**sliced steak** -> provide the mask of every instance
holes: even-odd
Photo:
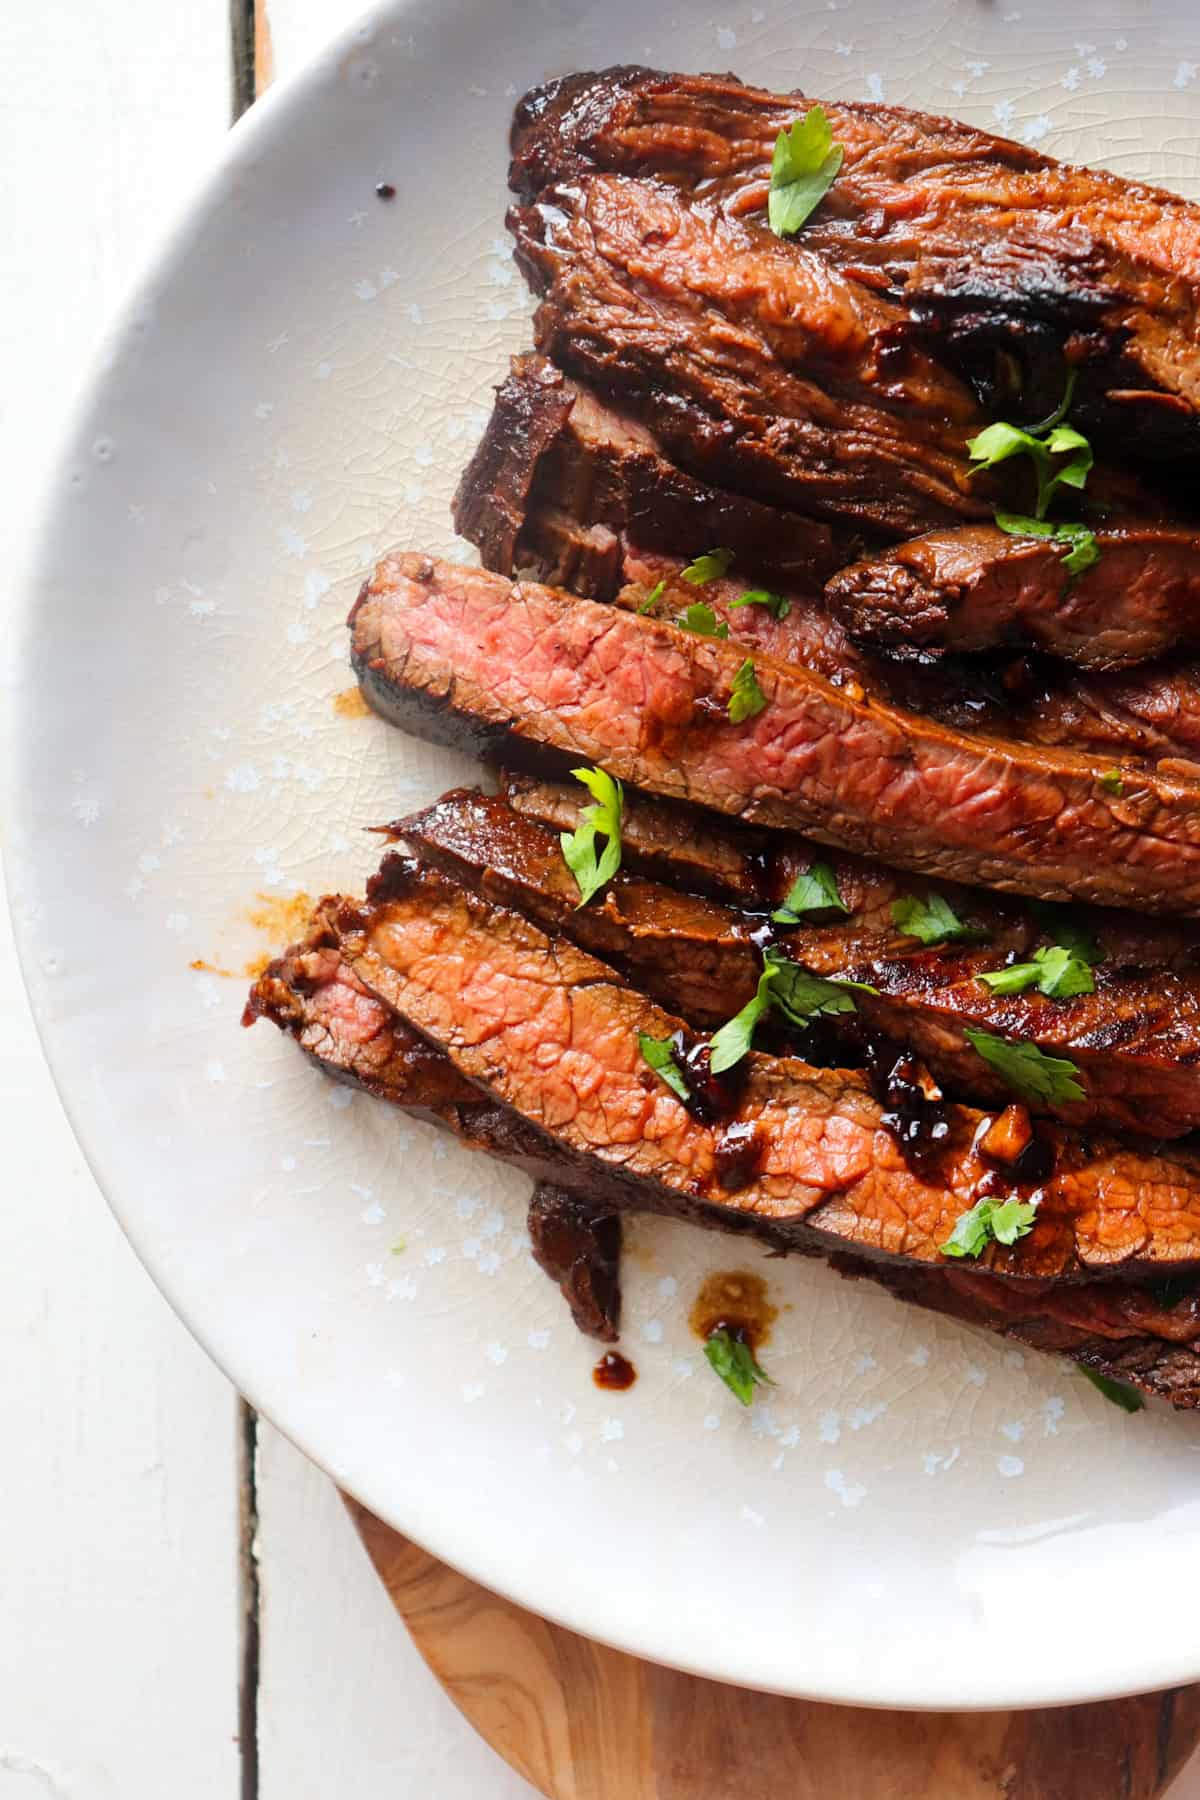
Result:
[[[564,1182],[612,1211],[656,1211],[750,1232],[784,1248],[852,1251],[945,1267],[939,1249],[963,1210],[984,1195],[1008,1191],[973,1148],[986,1114],[947,1105],[937,1170],[920,1177],[907,1166],[862,1075],[751,1053],[719,1116],[699,1117],[652,1074],[639,1053],[639,1033],[660,1041],[686,1029],[586,953],[397,856],[387,858],[367,907],[339,900],[321,903],[313,930],[333,941],[358,981],[382,1004],[370,1037],[378,1044],[395,1021],[436,1048],[480,1097],[476,1104],[438,1101],[439,1116],[542,1178]],[[1039,1204],[1034,1230],[1011,1248],[990,1245],[980,1265],[1015,1277],[1076,1279],[1187,1265],[1200,1260],[1200,1159],[1187,1150],[1123,1146],[1106,1137],[1041,1125],[1055,1167],[1038,1188],[1023,1190]],[[247,1017],[274,1015],[304,1044],[310,992],[281,1007],[278,987],[257,987]],[[352,1069],[364,1025],[357,1014],[334,1066]],[[340,1029],[341,1007],[327,1008],[321,1030]],[[267,979],[282,981],[282,964]]]
[[[1069,678],[1060,665],[1025,657],[984,666],[979,659],[945,655],[931,666],[868,654],[854,645],[810,582],[827,551],[824,542],[807,536],[829,528],[793,512],[708,488],[667,463],[645,429],[605,408],[591,392],[568,380],[542,357],[517,358],[458,496],[457,529],[479,545],[486,566],[506,575],[523,574],[592,597],[641,607],[662,580],[666,585],[651,611],[674,619],[697,597],[712,605],[735,639],[953,726],[1087,751],[1097,749],[1116,759],[1194,758],[1200,750],[1200,673],[1193,664],[1156,665],[1125,673]],[[679,578],[684,559],[660,551],[719,545],[736,551],[729,578],[705,584],[700,592]],[[791,609],[782,621],[763,608],[732,606],[755,582],[784,591]],[[836,548],[839,567],[854,553]]]
[[[920,654],[981,651],[1009,645],[1038,649],[1091,669],[1119,669],[1200,644],[1200,533],[1183,527],[1122,525],[1097,530],[1094,541],[1100,560],[1076,576],[1065,567],[1072,543],[1006,532],[995,526],[975,526],[926,534],[879,556],[860,561],[834,576],[825,589],[831,607],[856,642],[892,653]]]
[[[956,121],[894,107],[822,101],[844,159],[842,169],[798,241],[904,309],[915,330],[936,335],[940,354],[956,360],[990,405],[1018,418],[1037,418],[1058,403],[1064,355],[1079,372],[1077,415],[1125,453],[1196,460],[1200,370],[1197,296],[1200,289],[1200,209],[1174,195],[1103,171],[1076,167]],[[529,93],[515,111],[511,185],[525,199],[598,170],[671,183],[747,221],[764,219],[774,139],[811,103],[797,94],[775,95],[723,76],[667,75],[639,67],[570,76]]]
[[[751,909],[762,910],[769,900],[770,834],[749,828],[732,826],[684,804],[626,791],[622,825],[623,863],[628,867],[694,893],[730,900]],[[574,831],[589,800],[575,783],[548,781],[516,770],[501,771],[503,794],[513,812],[563,831]]]
[[[898,871],[845,852],[832,852],[799,835],[766,831],[709,815],[694,807],[626,790],[623,799],[622,868],[658,878],[676,887],[727,901],[744,912],[761,914],[775,908],[815,856],[828,863],[857,920],[883,933],[891,899],[914,891],[914,883]],[[1029,949],[1031,922],[1041,922],[1050,934],[1071,925],[1095,941],[1098,962],[1119,969],[1171,970],[1187,977],[1200,966],[1200,935],[1189,921],[1146,918],[1139,913],[1082,905],[1064,911],[949,882],[915,884],[917,893],[938,894],[1006,953]],[[560,832],[575,830],[591,800],[577,781],[552,781],[504,769],[499,780],[509,809]]]
[[[513,761],[522,749],[547,763],[592,762],[632,785],[779,829],[802,829],[821,841],[862,850],[923,873],[1056,899],[1080,898],[1185,914],[1200,911],[1200,787],[1143,773],[1112,786],[1107,768],[1083,757],[959,733],[851,693],[795,666],[761,660],[756,667],[763,710],[734,724],[727,708],[745,659],[741,648],[547,588],[397,553],[385,559],[367,582],[351,614],[353,664],[368,700],[382,715],[439,741],[471,744],[494,759]]]
[[[1182,1277],[1168,1284],[1185,1290],[1164,1302],[1153,1290],[1166,1284],[1009,1282],[1002,1277],[955,1268],[942,1271],[872,1262],[835,1252],[828,1261],[844,1278],[872,1280],[898,1299],[984,1329],[1033,1349],[1068,1356],[1083,1368],[1189,1411],[1200,1405],[1200,1279]],[[539,1264],[561,1288],[581,1332],[608,1340],[609,1314],[590,1303],[594,1291],[619,1298],[619,1265],[603,1232],[617,1221],[590,1208],[586,1199],[565,1187],[538,1184],[530,1201],[529,1226]],[[554,1248],[548,1257],[540,1249],[548,1240]]]
[[[619,1322],[619,1238],[613,1238],[618,1216],[597,1208],[594,1199],[549,1176],[542,1135],[520,1128],[511,1112],[485,1100],[469,1082],[456,1089],[436,1068],[451,1066],[358,983],[338,956],[329,957],[332,932],[319,911],[310,938],[274,964],[253,988],[244,1023],[267,1017],[297,1039],[318,1066],[395,1104],[447,1125],[470,1144],[542,1174],[531,1203],[530,1228],[535,1255],[544,1269],[561,1285],[580,1329],[607,1341]],[[898,1297],[1003,1333],[1032,1346],[1076,1355],[1090,1366],[1184,1405],[1196,1403],[1189,1362],[1200,1316],[1200,1282],[1167,1304],[1146,1288],[1119,1282],[1056,1284],[1025,1280],[1009,1282],[951,1267],[924,1270],[838,1253],[832,1260],[843,1273],[878,1280]],[[705,1213],[696,1221],[713,1227],[730,1222]]]
[[[851,558],[850,538],[836,538],[827,522],[719,489],[684,472],[668,459],[648,428],[606,406],[539,356],[514,358],[512,372],[500,387],[487,429],[459,484],[453,505],[456,530],[479,547],[484,565],[507,575],[534,565],[541,576],[597,598],[611,598],[621,581],[621,548],[626,541],[672,554],[691,544],[698,553],[715,543],[733,549],[742,570],[764,570],[787,584],[811,590]]]
[[[338,949],[338,936],[323,906],[318,906],[306,937],[270,964],[251,989],[242,1020],[245,1026],[265,1017],[293,1036],[303,1051],[326,1072],[426,1116],[440,1118],[458,1106],[479,1104],[478,1092],[441,1053],[399,1022],[360,981]]]
[[[1113,1283],[1041,1286],[1037,1283],[1015,1283],[961,1269],[941,1271],[916,1269],[836,1255],[829,1260],[844,1277],[870,1279],[898,1299],[984,1329],[1036,1350],[1066,1355],[1085,1368],[1110,1379],[1127,1382],[1146,1395],[1167,1400],[1182,1410],[1200,1406],[1200,1282],[1190,1283],[1188,1292],[1172,1306],[1157,1300],[1151,1287]]]
[[[753,995],[762,968],[754,940],[756,920],[713,901],[634,875],[619,874],[587,907],[579,907],[579,889],[563,857],[556,834],[510,809],[502,798],[461,789],[387,828],[415,857],[495,904],[517,910],[550,933],[562,934],[617,967],[647,993],[700,1026],[719,1025]]]
[[[619,1216],[597,1208],[583,1196],[559,1185],[543,1182],[536,1185],[529,1206],[528,1225],[533,1255],[539,1266],[559,1286],[577,1328],[586,1335],[611,1344],[619,1338],[621,1223]]]
[[[763,235],[700,200],[689,206],[667,188],[602,176],[547,192],[536,204],[510,212],[518,262],[542,301],[535,319],[536,346],[561,367],[650,428],[668,458],[701,481],[766,502],[899,538],[949,522],[987,517],[1002,493],[1018,508],[1022,489],[1006,466],[996,477],[973,477],[964,443],[986,421],[969,390],[912,343],[892,352],[902,312],[836,273],[819,255]]]
[[[757,911],[736,910],[623,871],[585,908],[554,833],[514,812],[500,798],[460,789],[388,829],[421,860],[494,903],[514,908],[553,934],[561,933],[625,972],[640,988],[694,1025],[719,1026],[754,997],[762,967],[760,946],[772,937],[801,966],[826,978],[852,979],[879,990],[855,995],[856,1011],[839,1019],[834,1049],[861,1063],[874,1032],[917,1053],[940,1083],[961,1098],[1003,1105],[1013,1096],[963,1037],[967,1027],[1026,1042],[1075,1062],[1087,1098],[1035,1108],[1068,1121],[1173,1138],[1200,1128],[1200,953],[1193,942],[1189,968],[1175,932],[1146,947],[1139,920],[1111,928],[1107,948],[1127,947],[1131,934],[1142,953],[1138,966],[1099,964],[1095,992],[1059,1001],[1034,992],[995,996],[977,977],[1026,958],[1053,933],[1021,908],[966,889],[938,889],[960,919],[987,940],[985,946],[921,949],[895,926],[891,907],[914,887],[895,873],[846,856],[833,858],[833,871],[849,916],[787,928],[773,925],[766,907],[780,903],[794,880],[822,853],[802,841],[778,847],[757,873],[767,891]],[[1179,968],[1162,966],[1174,952]]]

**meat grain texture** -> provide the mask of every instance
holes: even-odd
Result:
[[[366,583],[351,615],[353,663],[368,699],[386,718],[438,741],[470,745],[494,760],[541,752],[546,760],[589,762],[642,789],[778,829],[801,829],[820,841],[867,852],[911,870],[1056,900],[1078,898],[1195,915],[1200,907],[1200,787],[1147,771],[1111,790],[1108,768],[1084,757],[958,733],[841,689],[806,669],[763,659],[754,665],[765,705],[755,716],[734,723],[727,710],[744,654],[732,645],[530,583],[518,583],[414,554],[392,554]]]

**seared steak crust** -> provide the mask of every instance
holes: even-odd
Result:
[[[1166,1399],[1180,1410],[1200,1406],[1200,1282],[1172,1306],[1164,1306],[1147,1287],[1112,1282],[1063,1286],[1011,1282],[961,1269],[938,1271],[907,1268],[835,1254],[829,1261],[844,1277],[870,1279],[901,1300],[990,1331],[1035,1350],[1061,1354],[1106,1377],[1126,1382],[1149,1396]]]
[[[840,571],[826,586],[828,602],[856,642],[896,654],[974,652],[1010,645],[1041,650],[1092,670],[1119,669],[1200,644],[1200,534],[1182,526],[1126,524],[1095,531],[1100,560],[1076,576],[1064,567],[1072,545],[1038,537],[1013,535],[991,525],[930,533]]]
[[[917,1176],[905,1163],[864,1077],[853,1070],[817,1070],[795,1059],[751,1054],[743,1061],[741,1085],[721,1118],[709,1123],[690,1112],[644,1064],[638,1036],[666,1039],[687,1026],[623,983],[615,971],[570,943],[451,885],[444,877],[394,855],[386,859],[366,908],[347,901],[323,903],[319,916],[355,977],[411,1030],[444,1053],[459,1075],[513,1119],[525,1160],[540,1177],[552,1163],[617,1211],[658,1211],[751,1229],[786,1248],[846,1249],[943,1266],[940,1249],[961,1213],[997,1184],[973,1146],[984,1114],[948,1104],[936,1169]],[[1121,1145],[1103,1136],[1042,1125],[1053,1147],[1053,1171],[1036,1191],[1039,1207],[1034,1231],[1011,1248],[989,1246],[985,1265],[1014,1276],[1075,1278],[1200,1261],[1200,1161],[1186,1149]],[[730,1192],[721,1147],[733,1123],[751,1132],[756,1153]]]
[[[454,502],[455,529],[479,548],[484,566],[508,575],[533,566],[540,576],[596,598],[610,599],[622,582],[622,555],[626,544],[674,553],[691,544],[699,551],[716,544],[731,548],[742,572],[757,570],[803,590],[813,590],[854,554],[850,537],[836,538],[827,522],[714,487],[672,463],[647,427],[611,409],[540,356],[515,358],[511,373],[500,386],[485,435],[461,478]]]
[[[565,1161],[555,1172],[544,1137],[465,1082],[459,1090],[437,1073],[435,1052],[350,974],[338,953],[329,954],[338,935],[338,902],[326,902],[318,909],[310,936],[274,964],[253,988],[245,1022],[267,1017],[298,1040],[318,1065],[393,1102],[447,1124],[470,1144],[520,1164],[549,1186],[538,1190],[531,1226],[536,1255],[557,1281],[567,1276],[569,1301],[583,1312],[582,1327],[602,1336],[618,1315],[616,1248],[608,1228],[598,1224],[590,1245],[585,1220],[598,1212],[596,1179],[572,1189],[579,1170]],[[1007,1281],[946,1265],[926,1269],[838,1253],[832,1259],[843,1272],[879,1280],[897,1296],[1002,1332],[1034,1347],[1059,1350],[1183,1405],[1194,1405],[1199,1391],[1191,1347],[1200,1333],[1200,1286],[1165,1304],[1148,1289],[1119,1282],[1048,1283],[1035,1280]],[[750,1230],[775,1242],[769,1221],[706,1211],[696,1214],[700,1224]],[[555,1214],[562,1205],[570,1208],[567,1231],[555,1234]],[[600,1259],[590,1272],[582,1266],[594,1255]]]
[[[1096,992],[1056,1001],[1036,992],[995,996],[976,977],[1011,960],[1026,960],[1044,936],[1043,927],[1023,908],[968,889],[939,889],[961,919],[986,937],[986,947],[923,949],[896,928],[891,906],[914,887],[896,872],[837,855],[831,862],[849,917],[775,932],[781,948],[803,967],[824,977],[857,980],[880,991],[857,994],[853,1021],[843,1020],[845,1043],[852,1051],[865,1027],[915,1051],[942,1084],[961,1097],[1005,1104],[1012,1094],[964,1040],[965,1026],[1028,1042],[1076,1062],[1087,1099],[1050,1105],[1042,1110],[1070,1121],[1168,1138],[1200,1128],[1200,945],[1182,946],[1179,933],[1140,934],[1137,920],[1118,922],[1098,934],[1106,960],[1095,970]],[[491,902],[517,910],[551,933],[560,933],[621,969],[644,991],[697,1026],[719,1026],[753,997],[761,970],[760,943],[772,933],[768,910],[781,903],[793,880],[822,853],[802,841],[777,844],[756,867],[755,912],[731,908],[622,871],[588,907],[578,907],[578,890],[553,832],[512,811],[500,798],[460,789],[389,828],[420,859]],[[1119,959],[1140,937],[1141,961],[1132,967]]]
[[[1123,672],[1068,676],[1061,665],[1033,657],[988,664],[947,654],[933,665],[872,655],[855,645],[815,591],[831,557],[840,567],[858,553],[827,526],[798,513],[707,486],[676,469],[643,426],[610,408],[539,356],[517,358],[456,498],[456,528],[479,546],[485,566],[505,575],[525,574],[588,596],[639,606],[662,579],[667,585],[652,609],[657,616],[676,617],[697,596],[710,603],[737,640],[953,726],[1127,759],[1194,758],[1200,749],[1200,676],[1194,664],[1176,660]],[[700,593],[678,577],[687,555],[662,555],[720,544],[736,552],[728,579],[707,583]],[[755,582],[784,591],[791,609],[782,621],[763,608],[731,606]]]
[[[964,443],[986,420],[968,389],[912,343],[889,355],[902,319],[896,308],[838,274],[816,252],[757,233],[703,200],[687,205],[668,189],[600,175],[544,194],[535,204],[509,212],[519,264],[542,301],[535,319],[536,346],[561,367],[640,419],[678,466],[711,485],[896,538],[946,523],[986,517],[1009,479],[973,478]]]
[[[603,1342],[616,1342],[619,1336],[621,1224],[619,1216],[595,1207],[584,1196],[559,1185],[543,1182],[536,1185],[529,1206],[528,1223],[532,1252],[539,1266],[559,1286],[578,1330]]]
[[[536,585],[400,553],[383,559],[351,613],[353,663],[367,698],[383,715],[440,741],[468,742],[495,760],[530,752],[563,766],[568,758],[596,763],[632,785],[778,829],[802,829],[820,841],[865,851],[923,873],[1054,899],[1078,898],[1193,914],[1200,908],[1200,788],[1153,773],[1128,777],[1114,793],[1105,765],[988,737],[975,739],[851,693],[793,665],[758,660],[757,679],[766,704],[755,716],[733,724],[726,708],[744,658],[741,648]]]
[[[1016,418],[1035,418],[1053,408],[1060,396],[1064,356],[1078,372],[1075,417],[1122,453],[1194,461],[1200,453],[1196,411],[1200,401],[1200,209],[1170,193],[1099,170],[1075,167],[960,122],[896,107],[824,101],[833,136],[844,147],[843,169],[803,232],[803,246],[904,310],[910,328],[973,381],[986,405]],[[797,94],[775,95],[725,76],[670,75],[636,67],[573,75],[530,92],[515,111],[511,185],[528,202],[555,184],[603,171],[670,184],[746,222],[763,220],[774,138],[811,103]]]

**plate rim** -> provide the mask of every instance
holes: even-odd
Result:
[[[345,1493],[458,1573],[543,1618],[605,1646],[695,1676],[807,1701],[900,1711],[993,1712],[1085,1704],[1152,1692],[1200,1680],[1200,1641],[1192,1651],[1143,1653],[1140,1673],[1121,1672],[1110,1662],[1091,1679],[1033,1681],[1010,1669],[994,1676],[985,1695],[957,1674],[934,1697],[909,1690],[891,1674],[855,1687],[819,1679],[819,1642],[814,1628],[808,1667],[797,1680],[783,1677],[777,1655],[761,1659],[723,1635],[721,1671],[655,1643],[632,1621],[623,1629],[617,1603],[599,1623],[586,1601],[580,1610],[569,1603],[570,1585],[560,1581],[561,1605],[521,1580],[507,1581],[476,1551],[480,1541],[448,1528],[445,1543],[428,1523],[416,1535],[381,1494],[369,1468],[342,1472],[281,1417],[287,1407],[287,1384],[265,1375],[261,1383],[284,1394],[263,1393],[254,1370],[241,1367],[236,1345],[226,1345],[176,1292],[171,1273],[135,1235],[120,1201],[98,1172],[102,1123],[83,1119],[83,1096],[60,1077],[54,1049],[54,1026],[37,1004],[33,930],[20,911],[16,830],[0,850],[6,874],[8,905],[21,977],[40,1047],[68,1124],[103,1200],[144,1270],[193,1339],[250,1405]],[[113,304],[47,456],[29,523],[19,540],[13,578],[12,702],[3,725],[4,760],[0,783],[4,817],[13,827],[22,816],[20,774],[30,735],[25,719],[31,700],[21,673],[36,626],[41,568],[62,503],[62,472],[106,390],[116,350],[130,335],[146,292],[168,284],[190,252],[198,226],[239,167],[252,160],[257,143],[277,131],[344,56],[416,7],[420,0],[375,0],[295,69],[277,80],[230,126],[203,171],[191,181]],[[466,8],[485,23],[489,0],[466,0]]]

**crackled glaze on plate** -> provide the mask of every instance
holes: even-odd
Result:
[[[781,88],[924,105],[1199,195],[1200,33],[1187,6],[916,4],[897,12],[872,0],[707,8],[632,1],[441,4],[385,7],[252,114],[125,315],[66,447],[38,539],[15,711],[12,877],[29,981],[49,1054],[77,1130],[123,1224],[170,1300],[257,1405],[373,1510],[480,1580],[582,1630],[709,1675],[832,1699],[944,1707],[1072,1700],[1197,1676],[1200,1431],[1185,1419],[1117,1413],[1072,1370],[919,1314],[812,1266],[659,1220],[628,1229],[625,1343],[640,1372],[629,1394],[600,1393],[589,1379],[594,1355],[527,1254],[523,1180],[378,1104],[322,1081],[271,1029],[239,1030],[245,967],[287,937],[299,894],[359,885],[379,853],[365,831],[473,773],[469,761],[416,744],[347,704],[345,611],[366,568],[393,542],[454,553],[447,501],[511,351],[528,342],[531,306],[503,235],[505,132],[515,95],[546,75],[623,59],[737,72]],[[716,1383],[685,1323],[689,1301],[707,1270],[760,1268],[782,1310],[764,1358],[779,1385],[747,1413]]]

